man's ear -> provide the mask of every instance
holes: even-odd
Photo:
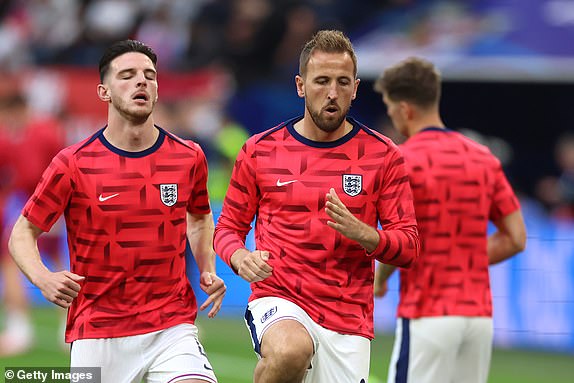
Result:
[[[104,85],[103,84],[99,84],[97,87],[97,90],[98,96],[101,100],[105,102],[109,102],[111,98],[110,92],[108,88]]]
[[[357,78],[355,81],[354,87],[354,91],[351,99],[354,100],[356,99],[357,92],[360,81],[361,80]]]
[[[302,78],[300,75],[296,75],[295,78],[297,93],[300,98],[304,98],[305,96],[304,83]]]
[[[403,116],[405,119],[406,120],[412,120],[412,119],[414,116],[414,110],[411,104],[407,102],[403,101],[401,101],[400,104],[401,111]]]

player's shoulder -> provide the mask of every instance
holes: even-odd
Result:
[[[355,129],[357,129],[357,133],[356,137],[360,138],[367,146],[369,151],[375,151],[379,153],[386,152],[386,153],[393,152],[400,152],[399,146],[390,138],[377,130],[373,129],[351,117],[347,117],[348,121],[352,123]]]
[[[359,133],[361,133],[372,141],[376,144],[381,144],[385,146],[392,147],[396,147],[396,144],[387,136],[382,133],[367,126],[349,117],[349,119],[352,123],[359,128]]]
[[[78,154],[82,152],[87,150],[91,143],[94,142],[99,135],[104,130],[102,129],[90,136],[82,140],[67,146],[60,150],[56,157],[62,159],[72,159],[78,156]]]
[[[289,135],[284,133],[288,128],[289,123],[297,119],[291,119],[286,121],[285,121],[278,124],[273,127],[258,133],[251,135],[245,142],[241,150],[243,152],[248,155],[250,155],[271,143],[274,147],[279,142],[285,139]]]
[[[479,142],[473,137],[458,131],[453,130],[446,128],[427,128],[408,139],[401,147],[406,156],[409,154],[416,155],[420,152],[432,153],[436,156],[441,156],[444,152],[450,156],[454,153],[458,153],[465,158],[471,157],[482,162],[492,162],[497,163],[499,160],[491,151],[489,147]]]
[[[482,157],[490,159],[494,161],[498,161],[497,157],[493,154],[490,148],[486,145],[479,142],[475,139],[464,134],[460,132],[456,132],[459,140],[469,152],[472,152]]]
[[[157,128],[165,135],[166,139],[173,143],[175,147],[179,148],[180,150],[193,152],[194,153],[202,153],[203,151],[200,144],[190,139],[185,139],[156,125],[156,129]]]
[[[94,149],[100,142],[98,138],[103,135],[104,130],[106,129],[107,125],[106,125],[90,136],[63,149],[60,153],[72,157],[78,157],[85,153],[90,151]]]
[[[86,147],[94,140],[94,136],[97,136],[97,133],[93,135],[73,144],[67,146],[59,150],[59,151],[52,159],[51,167],[55,167],[59,169],[72,168],[76,165],[74,165],[83,154]]]
[[[288,124],[293,124],[297,121],[303,117],[301,116],[299,117],[293,118],[282,122],[262,132],[255,134],[248,139],[246,143],[249,144],[256,144],[262,141],[268,140],[270,139],[276,141],[276,135],[281,135],[282,131],[288,128]]]

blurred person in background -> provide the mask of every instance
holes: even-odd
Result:
[[[138,41],[124,40],[112,44],[101,57],[99,66],[101,83],[97,87],[98,98],[107,105],[108,121],[106,126],[90,137],[59,152],[47,168],[33,195],[26,204],[14,227],[10,240],[10,253],[29,280],[40,289],[47,300],[68,310],[66,341],[71,343],[71,367],[101,367],[102,382],[135,383],[144,382],[218,382],[199,340],[195,321],[198,309],[196,299],[186,274],[185,252],[188,239],[199,269],[201,289],[209,296],[199,309],[203,310],[212,305],[207,315],[212,318],[219,312],[226,288],[215,272],[215,254],[212,248],[213,220],[207,188],[207,163],[201,147],[192,141],[183,140],[155,125],[152,113],[158,98],[157,57],[151,48]],[[52,272],[44,263],[35,245],[40,235],[48,231],[63,213],[66,220],[70,258],[70,270]]]
[[[558,219],[567,221],[574,220],[574,133],[567,132],[560,135],[556,142],[554,149],[554,155],[556,163],[558,167],[558,174],[545,176],[538,181],[536,187],[536,194],[551,216]]]
[[[8,248],[8,238],[24,204],[31,195],[43,172],[53,158],[65,145],[65,133],[60,123],[55,118],[35,112],[22,92],[18,89],[0,99],[0,158],[0,172],[2,176],[1,218],[0,239],[0,278],[3,283],[3,303],[5,315],[5,325],[0,337],[0,356],[8,356],[23,353],[33,345],[33,329],[28,301],[29,297],[17,266],[9,255]],[[39,249],[55,267],[63,267],[63,243],[61,221],[38,242]]]
[[[237,157],[229,186],[215,232],[214,243],[217,253],[237,274],[250,283],[252,291],[245,316],[259,360],[254,371],[254,383],[297,382],[331,383],[336,382],[366,382],[369,376],[370,340],[374,338],[373,319],[374,259],[402,267],[410,267],[418,256],[419,244],[411,193],[401,153],[390,139],[368,128],[348,115],[359,85],[355,52],[348,37],[336,30],[320,30],[306,43],[300,55],[299,73],[295,78],[297,93],[305,102],[304,114],[248,139]],[[254,217],[256,249],[250,252],[244,245]]]
[[[400,270],[400,296],[395,341],[389,368],[388,382],[466,382],[487,383],[493,337],[492,304],[488,267],[513,256],[525,248],[526,230],[518,200],[502,169],[500,161],[485,147],[456,132],[446,128],[439,113],[441,77],[432,63],[420,58],[409,58],[387,69],[375,83],[375,89],[380,93],[395,128],[408,139],[401,147],[406,163],[413,193],[416,216],[421,238],[421,256],[412,268]],[[395,269],[392,265],[380,264],[375,273],[375,296],[383,296],[387,291],[386,281]],[[489,220],[495,224],[497,230],[489,236],[487,231]]]

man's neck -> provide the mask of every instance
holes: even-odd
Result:
[[[310,116],[306,116],[294,125],[294,129],[302,136],[312,141],[319,142],[330,142],[335,141],[343,137],[353,129],[353,125],[345,119],[339,128],[331,132],[327,132],[320,129],[314,122]]]
[[[441,119],[439,115],[430,115],[428,116],[419,118],[410,122],[408,130],[408,135],[409,137],[414,135],[422,130],[426,128],[432,127],[441,128],[445,128],[445,125]]]
[[[103,133],[106,140],[119,149],[131,152],[137,152],[145,150],[153,146],[157,140],[160,131],[154,126],[153,122],[150,117],[144,124],[136,125],[128,123],[129,122],[120,123],[109,121],[107,126]]]

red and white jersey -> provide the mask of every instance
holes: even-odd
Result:
[[[325,328],[342,333],[373,337],[373,283],[374,259],[408,268],[418,256],[419,244],[412,198],[403,158],[397,146],[384,136],[371,130],[349,117],[354,129],[347,135],[333,142],[317,142],[308,140],[297,133],[292,125],[303,117],[298,117],[247,140],[236,161],[229,187],[216,228],[214,242],[216,251],[223,260],[229,264],[231,255],[238,249],[244,247],[244,240],[251,228],[252,219],[256,216],[255,238],[257,249],[271,252],[269,263],[273,268],[272,275],[263,281],[251,284],[252,292],[250,300],[268,296],[280,297],[293,302],[305,310],[312,319]],[[326,195],[333,187],[341,200],[357,218],[374,227],[381,223],[379,247],[370,255],[356,242],[348,239],[326,224],[330,219],[325,211]]]
[[[154,146],[142,152],[127,152],[114,147],[104,138],[103,129],[85,141],[62,150],[53,160],[43,175],[40,183],[23,210],[23,216],[44,231],[48,231],[62,213],[66,216],[71,271],[85,277],[79,295],[73,302],[68,313],[66,341],[70,342],[78,339],[119,337],[151,332],[182,323],[194,323],[197,312],[196,299],[186,275],[185,256],[186,234],[186,212],[197,214],[210,214],[210,206],[206,187],[207,175],[207,163],[201,148],[191,141],[183,141],[158,127],[160,134]]]
[[[492,316],[492,309],[487,250],[487,232],[489,220],[495,221],[519,209],[519,203],[503,172],[500,162],[487,148],[454,131],[436,128],[428,128],[411,137],[401,146],[409,173],[421,242],[421,256],[410,270],[400,270],[400,299],[398,309],[398,317],[415,318],[430,316]]]

